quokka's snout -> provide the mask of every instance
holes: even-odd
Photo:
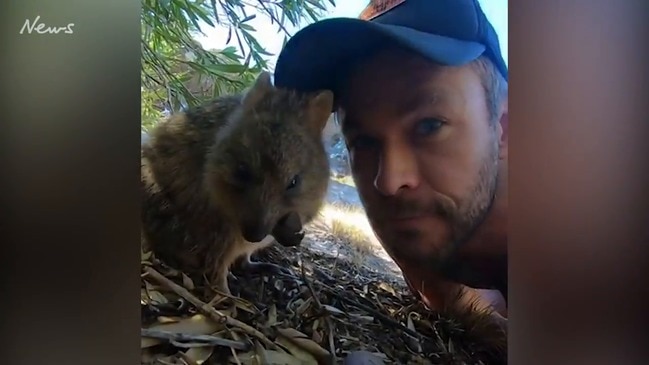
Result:
[[[269,235],[272,235],[279,244],[289,247],[299,245],[304,237],[302,230],[302,224],[300,216],[297,212],[289,212],[278,219],[274,224],[270,224],[259,219],[252,219],[244,220],[241,226],[241,233],[244,239],[254,243],[259,242]]]

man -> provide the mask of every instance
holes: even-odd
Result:
[[[275,72],[275,85],[306,91],[332,89],[336,97],[336,110],[350,154],[352,173],[371,224],[383,246],[401,269],[410,287],[429,307],[440,309],[445,306],[477,301],[478,306],[491,306],[506,317],[507,279],[507,161],[508,142],[507,67],[501,55],[498,38],[476,0],[398,0],[394,1],[372,1],[358,19],[328,19],[306,27],[292,37],[279,56]],[[461,301],[457,300],[460,288],[464,291]]]

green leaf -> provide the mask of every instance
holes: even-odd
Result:
[[[246,69],[245,65],[239,64],[213,64],[211,65],[206,65],[205,67],[212,72],[216,72],[237,73],[241,73],[245,71]]]
[[[327,10],[325,6],[320,2],[322,1],[316,0],[307,0],[305,1],[320,9],[324,11],[326,11]]]
[[[212,27],[215,27],[215,25],[210,18],[209,14],[207,10],[199,6],[193,5],[191,5],[194,12],[196,16],[200,17],[200,19]]]
[[[244,23],[251,20],[256,18],[256,15],[254,14],[252,15],[246,16],[245,18],[240,21],[240,23]]]
[[[220,53],[225,54],[235,54],[236,52],[236,48],[232,46],[225,47],[227,48],[222,49]]]
[[[239,23],[239,28],[244,30],[251,31],[255,31],[254,27],[250,26],[251,25],[241,23],[240,25]]]
[[[168,9],[169,8],[170,8],[171,1],[169,0],[161,0],[157,3],[161,6]]]
[[[219,17],[219,15],[216,4],[216,0],[211,0],[211,6],[213,13],[215,19],[217,24],[220,24]]]
[[[188,0],[184,0],[185,4],[186,4],[187,8],[183,9],[191,21],[192,23],[199,32],[202,32],[201,29],[200,25],[198,23],[198,17],[194,11],[194,10]]]
[[[313,11],[313,10],[309,8],[305,8],[305,10],[309,16],[310,16],[312,21],[314,21],[314,22],[318,20],[318,14]]]

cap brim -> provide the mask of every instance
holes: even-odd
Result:
[[[422,32],[401,26],[389,25],[352,18],[332,18],[309,25],[294,35],[287,43],[279,55],[274,74],[274,82],[277,87],[289,88],[307,92],[326,89],[336,92],[335,87],[338,76],[357,59],[380,44],[392,41],[442,65],[457,66],[463,65],[477,59],[485,50],[485,46],[476,42],[470,42]]]

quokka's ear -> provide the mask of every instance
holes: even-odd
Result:
[[[333,111],[334,96],[332,91],[328,90],[324,90],[317,93],[309,102],[309,122],[319,133],[324,129]]]
[[[263,71],[257,78],[254,83],[251,87],[245,94],[243,99],[243,103],[244,107],[249,107],[259,102],[264,96],[267,92],[272,91],[274,87],[271,81],[270,73]]]

